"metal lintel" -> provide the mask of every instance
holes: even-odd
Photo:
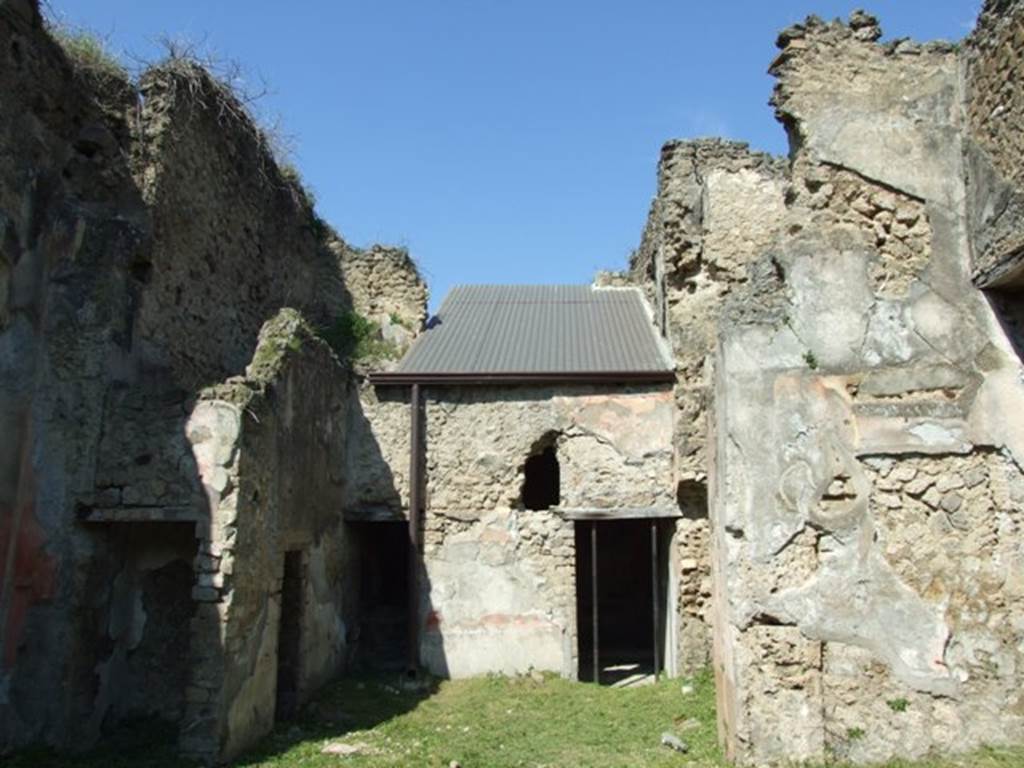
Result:
[[[567,520],[612,520],[658,518],[679,518],[683,516],[678,508],[661,506],[662,507],[639,507],[599,508],[565,508],[557,507],[551,509]]]

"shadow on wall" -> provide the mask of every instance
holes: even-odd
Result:
[[[431,585],[423,554],[427,522],[426,497],[426,458],[429,452],[423,401],[418,415],[423,449],[420,453],[421,500],[415,537],[409,526],[409,476],[397,481],[359,399],[354,397],[354,426],[348,441],[355,464],[352,473],[360,486],[348,494],[345,515],[350,529],[359,535],[359,621],[355,631],[357,669],[404,672],[409,680],[414,668],[428,656],[431,672],[445,677],[449,674],[440,634],[439,615],[430,601]],[[377,387],[363,393],[373,408],[377,428],[390,431],[384,438],[394,440],[394,462],[410,466],[411,434],[410,391],[405,387]],[[415,660],[410,652],[410,643],[417,644]],[[415,604],[410,604],[410,595],[415,595]]]
[[[146,73],[138,86],[120,75],[99,79],[48,35],[35,2],[0,4],[0,49],[11,53],[11,66],[0,68],[0,87],[12,107],[0,113],[1,171],[8,195],[0,202],[0,375],[0,635],[0,751],[35,742],[79,749],[135,717],[180,722],[183,748],[210,756],[226,746],[225,723],[234,723],[242,743],[274,721],[280,599],[287,552],[300,591],[302,634],[286,638],[301,666],[297,702],[345,664],[345,628],[353,622],[344,585],[355,558],[346,545],[341,517],[348,426],[366,419],[340,395],[351,375],[310,332],[285,315],[274,338],[264,339],[262,328],[288,303],[319,324],[352,305],[326,228],[269,154],[231,92],[190,63],[174,59]],[[257,727],[240,726],[246,710],[258,711]],[[290,353],[299,353],[296,366],[274,366]]]
[[[998,289],[990,289],[984,293],[1007,338],[1020,360],[1024,361],[1024,277],[1021,283]]]

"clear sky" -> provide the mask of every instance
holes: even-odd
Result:
[[[813,13],[828,19],[847,16],[859,4],[829,0],[419,0],[172,0],[47,0],[50,13],[100,34],[114,52],[144,59],[158,57],[160,36],[188,39],[219,56],[241,63],[249,85],[271,87],[258,106],[266,116],[278,115],[295,144],[292,160],[316,195],[320,214],[356,246],[378,241],[407,246],[430,284],[432,310],[455,283],[588,282],[597,268],[621,269],[638,241],[654,188],[658,149],[666,139],[717,135],[749,142],[754,148],[785,154],[785,136],[767,103],[774,82],[766,73],[778,30]],[[867,8],[880,18],[885,38],[960,39],[972,28],[981,0],[878,0]]]

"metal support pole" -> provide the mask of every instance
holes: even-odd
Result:
[[[421,434],[421,402],[420,384],[412,383],[410,395],[410,443],[408,551],[408,673],[415,676],[419,668],[419,603],[418,584],[419,556],[419,537],[422,480],[421,476],[423,444]]]
[[[657,529],[657,521],[652,519],[650,528],[651,536],[652,587],[653,643],[654,679],[658,680],[660,667],[659,648],[659,626],[660,622],[659,601],[658,544]]]
[[[597,521],[592,521],[591,526],[591,570],[592,614],[593,660],[594,682],[600,684],[599,645],[599,635],[598,622],[599,618],[598,599],[597,541]]]

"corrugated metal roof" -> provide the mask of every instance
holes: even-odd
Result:
[[[597,288],[587,285],[537,285],[525,286],[465,285],[452,288],[428,329],[413,345],[390,377],[410,378],[415,375],[480,375],[607,374],[668,374],[674,368],[657,334],[641,292],[634,288]]]

